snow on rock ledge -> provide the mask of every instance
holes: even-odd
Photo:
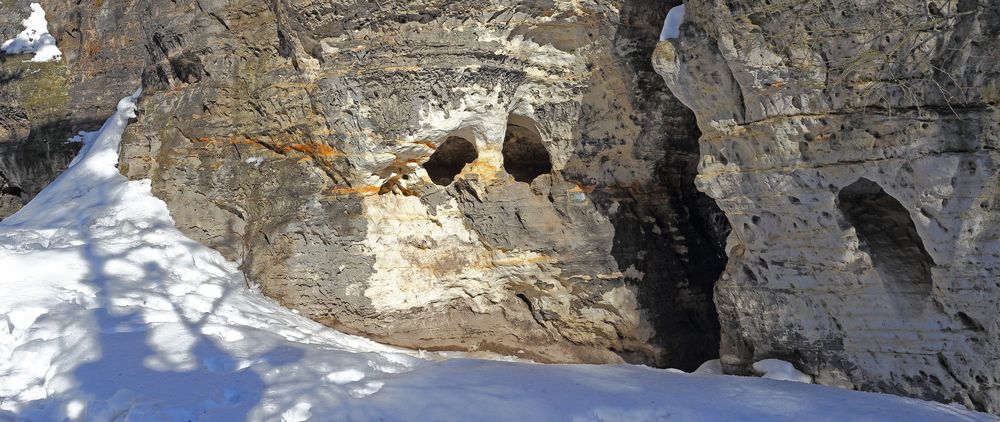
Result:
[[[753,370],[761,375],[762,378],[805,383],[813,383],[812,377],[797,370],[791,363],[776,359],[764,359],[753,364]]]
[[[714,359],[705,362],[696,369],[693,373],[697,374],[716,375],[722,375],[723,373],[721,365],[721,361],[718,359]]]
[[[56,45],[56,40],[48,31],[48,23],[45,16],[45,12],[40,4],[34,3],[30,4],[31,15],[23,21],[25,29],[14,38],[4,42],[0,47],[5,53],[9,55],[35,53],[31,61],[38,62],[56,61],[62,59],[62,53]]]

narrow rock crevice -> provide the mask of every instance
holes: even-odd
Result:
[[[701,135],[693,112],[672,95],[650,62],[665,16],[671,7],[681,5],[681,1],[629,0],[622,7],[622,22],[615,35],[616,51],[632,81],[633,110],[618,115],[618,124],[632,122],[640,129],[635,135],[633,156],[652,163],[652,171],[639,187],[615,187],[594,196],[616,229],[611,253],[627,280],[635,286],[639,303],[655,331],[650,342],[660,349],[655,365],[691,371],[706,361],[720,357],[720,323],[713,299],[714,287],[727,262],[724,246],[730,227],[724,214],[712,198],[697,190],[695,180],[700,154],[698,140]],[[603,110],[594,104],[601,115],[614,116],[617,110]]]

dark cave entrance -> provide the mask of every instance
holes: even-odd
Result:
[[[531,183],[534,179],[541,175],[550,173],[552,169],[551,159],[548,151],[543,144],[541,136],[528,119],[511,116],[508,122],[502,152],[504,169],[519,182]]]
[[[714,300],[715,286],[726,267],[725,243],[730,230],[729,221],[714,199],[699,191],[694,183],[700,156],[699,139],[701,135],[693,112],[673,96],[660,75],[656,73],[650,60],[657,43],[667,12],[674,6],[681,5],[681,0],[626,0],[621,10],[621,24],[614,38],[634,48],[616,52],[634,75],[634,102],[630,119],[643,129],[633,143],[640,149],[664,154],[655,165],[653,179],[639,190],[623,186],[608,186],[594,191],[592,198],[601,209],[609,210],[607,216],[616,229],[611,252],[628,282],[635,286],[639,301],[655,331],[650,343],[661,348],[654,361],[644,363],[691,371],[707,360],[719,358],[722,330]],[[591,148],[599,149],[609,140],[596,138]],[[630,358],[625,359],[637,363],[640,357]]]
[[[4,196],[6,195],[18,197],[22,197],[23,192],[21,187],[14,185],[7,176],[2,170],[4,163],[0,163],[0,196]]]
[[[639,300],[655,330],[651,342],[663,350],[652,363],[626,357],[626,361],[679,369],[690,372],[706,361],[719,358],[722,327],[714,302],[714,288],[728,261],[724,247],[730,229],[728,220],[712,199],[694,188],[693,173],[676,172],[679,162],[667,162],[659,170],[667,180],[678,183],[656,192],[639,195],[622,190],[595,193],[594,201],[617,209],[609,218],[616,229],[611,252],[627,280],[636,286]],[[637,271],[641,276],[633,278],[631,270]]]
[[[0,189],[0,195],[8,195],[18,197],[22,197],[22,188],[15,186],[5,186]]]
[[[467,139],[455,136],[450,136],[445,142],[440,145],[423,166],[431,180],[436,184],[443,186],[449,185],[462,170],[466,164],[472,163],[479,156],[475,146]]]
[[[876,271],[882,279],[888,292],[895,303],[905,310],[921,310],[930,294],[932,286],[931,268],[935,265],[927,251],[906,208],[875,182],[862,178],[841,190],[837,198],[838,207],[857,233],[861,249],[869,255]]]

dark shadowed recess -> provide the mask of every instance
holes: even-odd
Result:
[[[470,141],[460,137],[452,136],[439,146],[424,165],[429,177],[437,184],[444,186],[449,185],[454,179],[459,174],[466,164],[472,163],[478,156],[476,148]]]
[[[614,200],[618,203],[616,212],[608,215],[617,230],[612,251],[622,272],[632,268],[643,276],[632,279],[638,289],[640,303],[649,315],[656,333],[651,341],[664,350],[657,360],[657,365],[691,371],[705,361],[719,357],[720,326],[713,299],[714,287],[727,262],[724,247],[730,228],[724,214],[712,199],[697,190],[694,183],[699,155],[699,132],[693,113],[671,95],[662,78],[652,67],[650,60],[667,12],[681,1],[643,0],[627,0],[622,10],[622,22],[615,41],[622,58],[636,76],[635,94],[637,115],[632,118],[644,129],[636,143],[639,147],[663,149],[663,157],[657,164],[653,185],[637,189],[623,189],[595,198],[609,208]]]
[[[27,137],[20,139],[16,137],[7,139],[0,139],[0,173],[2,177],[0,186],[0,220],[12,214],[29,201],[61,173],[76,155],[82,145],[78,143],[69,143],[65,141],[80,130],[94,130],[99,128],[104,120],[67,118],[50,121],[31,127]],[[0,116],[0,126],[4,123]]]
[[[551,158],[542,141],[541,136],[534,127],[534,122],[529,119],[511,115],[508,122],[502,152],[504,169],[518,182],[530,183],[540,175],[551,173],[552,169]]]
[[[887,293],[891,295],[892,302],[902,310],[920,311],[927,302],[932,288],[931,269],[934,265],[933,259],[927,252],[908,211],[900,202],[885,192],[881,186],[870,180],[863,178],[843,188],[838,195],[838,207],[855,230],[862,250],[870,255],[873,266],[885,285]]]

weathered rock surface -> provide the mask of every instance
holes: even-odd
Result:
[[[773,357],[792,361],[822,383],[963,403],[980,410],[1000,413],[1000,258],[998,176],[1000,52],[1000,8],[992,1],[897,2],[818,0],[767,2],[734,0],[725,2],[690,2],[680,38],[660,43],[653,61],[673,92],[696,113],[702,132],[698,187],[717,200],[733,227],[727,246],[729,263],[715,291],[722,329],[722,364],[728,372],[744,372],[752,361]]]
[[[69,2],[54,0],[42,0],[49,24],[49,29],[63,53],[63,61],[39,63],[30,62],[31,55],[6,56],[0,51],[0,175],[0,219],[14,213],[60,173],[76,154],[80,146],[65,141],[82,130],[96,130],[111,115],[118,100],[138,88],[140,71],[144,62],[141,43],[135,42],[136,22],[134,1],[95,2]],[[0,42],[13,37],[24,29],[21,23],[30,13],[29,0],[13,0],[0,4]]]
[[[65,143],[70,133],[58,123],[65,118],[67,101],[66,68],[60,63],[34,63],[26,61],[31,55],[7,57],[0,55],[0,104],[0,151],[0,219],[7,217],[19,209],[57,175],[69,162],[76,153],[77,146]]]
[[[691,368],[718,353],[718,326],[711,300],[712,284],[723,267],[722,241],[728,227],[711,200],[695,191],[693,182],[697,132],[692,115],[670,96],[648,61],[667,6],[654,1],[584,1],[249,1],[233,2],[148,2],[141,20],[148,52],[141,117],[127,132],[120,168],[128,177],[152,179],[154,192],[168,203],[180,229],[242,263],[249,279],[282,303],[331,326],[394,344],[429,349],[490,350],[546,361],[607,362],[626,360]]]

